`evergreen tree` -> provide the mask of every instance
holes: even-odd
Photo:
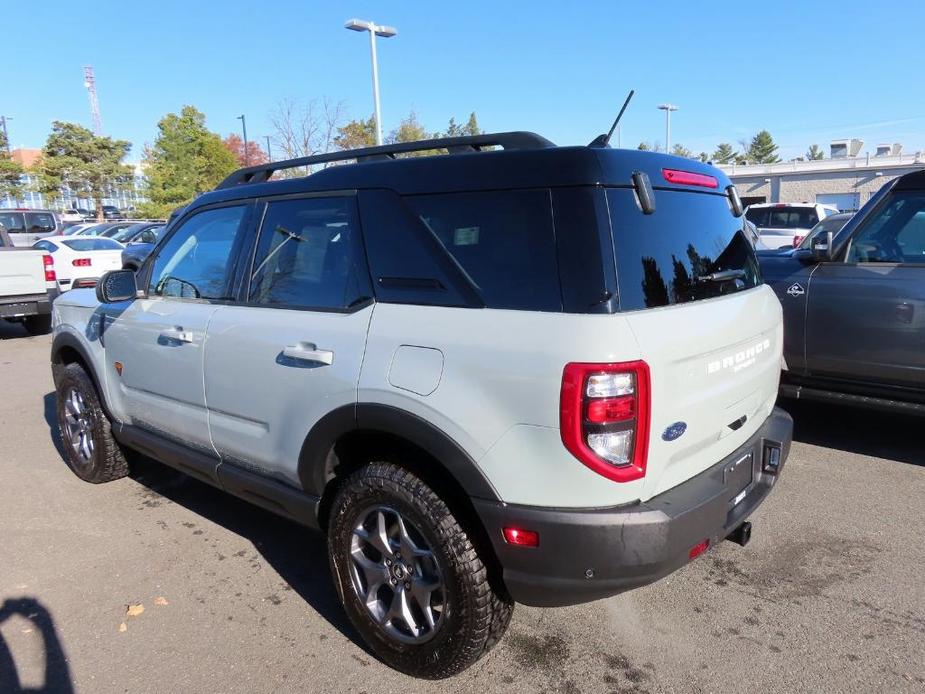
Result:
[[[353,120],[337,128],[338,134],[334,137],[334,142],[337,147],[342,150],[346,150],[372,146],[376,145],[376,130],[375,117],[371,116],[366,120]]]
[[[777,163],[781,160],[777,155],[778,146],[774,142],[772,137],[768,131],[762,130],[755,135],[750,142],[747,153],[748,160],[756,163],[765,164]]]
[[[8,142],[5,133],[0,128],[0,200],[9,196],[16,203],[23,192],[24,187],[22,181],[22,177],[25,172],[22,166],[11,158],[8,149]]]
[[[727,143],[720,143],[717,146],[712,156],[712,161],[718,164],[730,164],[736,159],[736,153],[731,144]]]
[[[807,151],[805,158],[810,161],[815,160],[822,160],[824,157],[824,153],[822,149],[816,144],[812,144]]]

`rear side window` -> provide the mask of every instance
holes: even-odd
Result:
[[[123,248],[121,244],[111,239],[103,237],[93,237],[89,238],[83,238],[67,239],[60,241],[61,244],[72,250],[80,252],[92,251],[113,250],[120,250]]]
[[[31,233],[49,233],[55,231],[55,221],[53,215],[49,213],[27,212],[25,215],[25,219],[27,231]]]
[[[740,219],[732,216],[726,196],[710,194],[663,190],[657,191],[657,211],[650,215],[642,214],[631,189],[609,189],[607,195],[612,224],[621,310],[633,310],[671,305],[709,298],[754,287],[761,283],[758,265],[751,243],[747,239]]]
[[[354,198],[350,197],[296,199],[269,203],[259,237],[250,280],[249,302],[277,307],[347,309],[370,296],[368,273],[363,258]]]
[[[755,208],[749,209],[746,214],[746,218],[758,227],[763,227],[779,229],[810,229],[820,221],[815,208],[805,207],[774,206],[776,207]]]
[[[550,198],[548,190],[514,190],[407,196],[404,200],[470,279],[488,308],[550,311],[562,311],[562,305]]]
[[[9,212],[0,211],[0,225],[4,226],[9,233],[20,233],[25,231],[24,220],[23,213]]]

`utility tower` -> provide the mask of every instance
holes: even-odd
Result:
[[[94,132],[97,136],[102,135],[102,125],[99,104],[96,90],[94,73],[92,66],[84,66],[84,85],[87,89],[89,98],[93,127]]]

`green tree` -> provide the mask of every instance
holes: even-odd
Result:
[[[376,130],[375,117],[371,116],[366,120],[353,120],[337,128],[337,134],[334,138],[334,143],[339,149],[346,150],[372,146],[376,145]]]
[[[8,142],[5,133],[0,128],[0,198],[11,197],[16,204],[24,189],[22,181],[22,177],[25,171],[21,165],[10,157],[8,149]]]
[[[73,123],[53,121],[52,130],[43,149],[41,158],[37,166],[40,190],[51,198],[58,198],[65,185],[77,196],[92,199],[96,207],[98,221],[103,219],[102,201],[107,194],[131,176],[133,170],[122,163],[131,146],[128,141],[116,140],[106,136],[98,136],[83,126]]]
[[[478,124],[476,113],[472,112],[465,124],[461,124],[457,123],[455,117],[451,117],[446,131],[442,133],[437,133],[436,136],[441,137],[449,137],[472,136],[478,135],[483,133]]]
[[[191,105],[182,107],[180,114],[169,113],[158,124],[158,134],[153,145],[146,149],[144,158],[145,172],[148,184],[147,194],[150,202],[141,206],[144,214],[156,217],[166,217],[173,209],[189,203],[198,195],[213,188],[227,176],[238,168],[236,157],[224,144],[220,136],[206,129],[204,114]]]
[[[816,144],[812,144],[807,151],[806,156],[805,154],[807,160],[822,160],[824,157],[824,153],[822,149]]]
[[[697,157],[701,162],[706,163],[710,161],[710,155],[705,152],[701,152]]]
[[[755,135],[750,142],[747,153],[748,160],[756,163],[765,164],[777,163],[781,160],[777,155],[778,146],[774,142],[772,137],[768,131],[762,130]]]
[[[727,143],[720,143],[717,146],[712,156],[712,160],[716,163],[721,164],[728,164],[733,162],[736,157],[736,153],[731,144]]]
[[[643,141],[639,143],[637,149],[643,151],[653,151],[653,147],[648,143]]]
[[[679,143],[672,146],[671,154],[682,157],[687,158],[694,158],[693,152],[685,147]]]
[[[388,137],[386,142],[393,143],[407,143],[430,139],[432,136],[419,121],[416,113],[412,110],[408,116],[401,121],[398,127],[391,132]],[[404,155],[409,157],[426,156],[440,153],[440,150],[422,150],[409,152]],[[439,133],[433,135],[439,137]]]

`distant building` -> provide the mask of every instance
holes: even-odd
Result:
[[[885,182],[910,172],[925,169],[925,152],[903,154],[901,144],[878,144],[873,154],[869,152],[861,153],[864,142],[857,139],[833,140],[830,145],[830,157],[819,160],[799,160],[774,164],[718,165],[735,184],[745,205],[766,202],[815,202],[835,205],[842,211],[856,211],[873,196]]]

